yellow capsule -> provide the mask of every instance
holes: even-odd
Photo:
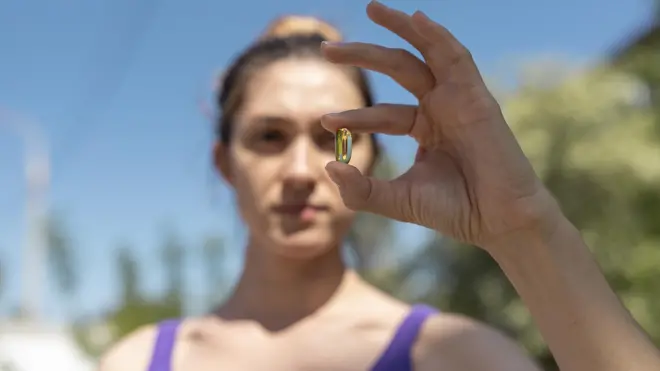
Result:
[[[350,131],[346,128],[342,128],[337,130],[335,140],[335,154],[336,160],[343,163],[348,164],[351,158],[352,150],[352,135]]]

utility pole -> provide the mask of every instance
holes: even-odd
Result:
[[[48,192],[50,185],[50,158],[47,137],[37,122],[23,116],[0,107],[0,126],[8,129],[22,139],[24,150],[24,172],[26,188],[25,213],[25,226],[21,262],[21,292],[20,307],[27,320],[39,324],[42,320],[42,305],[44,276],[46,263],[48,238],[47,234]]]

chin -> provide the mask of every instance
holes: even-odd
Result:
[[[278,235],[274,240],[278,255],[292,259],[299,259],[304,260],[313,259],[326,254],[336,246],[337,242],[332,236],[333,234],[328,231],[322,231],[315,228],[311,228],[286,235],[281,232],[283,231],[278,231]]]

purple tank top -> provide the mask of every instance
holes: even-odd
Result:
[[[391,342],[372,368],[371,371],[413,371],[413,364],[411,355],[411,351],[420,330],[424,322],[428,317],[437,312],[433,308],[423,305],[415,305],[399,326]],[[168,320],[158,324],[158,331],[151,360],[148,371],[172,371],[171,362],[172,354],[176,340],[177,331],[181,320]]]

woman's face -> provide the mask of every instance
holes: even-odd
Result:
[[[324,169],[327,163],[334,160],[334,135],[320,127],[320,117],[325,114],[358,108],[365,104],[357,86],[343,70],[329,63],[312,59],[292,59],[273,63],[255,74],[248,83],[243,102],[234,122],[233,134],[229,148],[218,148],[216,158],[225,178],[235,190],[241,215],[249,228],[252,238],[261,241],[261,245],[289,258],[311,259],[340,244],[352,221],[354,214],[344,206],[337,188]],[[354,135],[351,164],[364,173],[369,171],[374,159],[371,138],[364,135]]]

